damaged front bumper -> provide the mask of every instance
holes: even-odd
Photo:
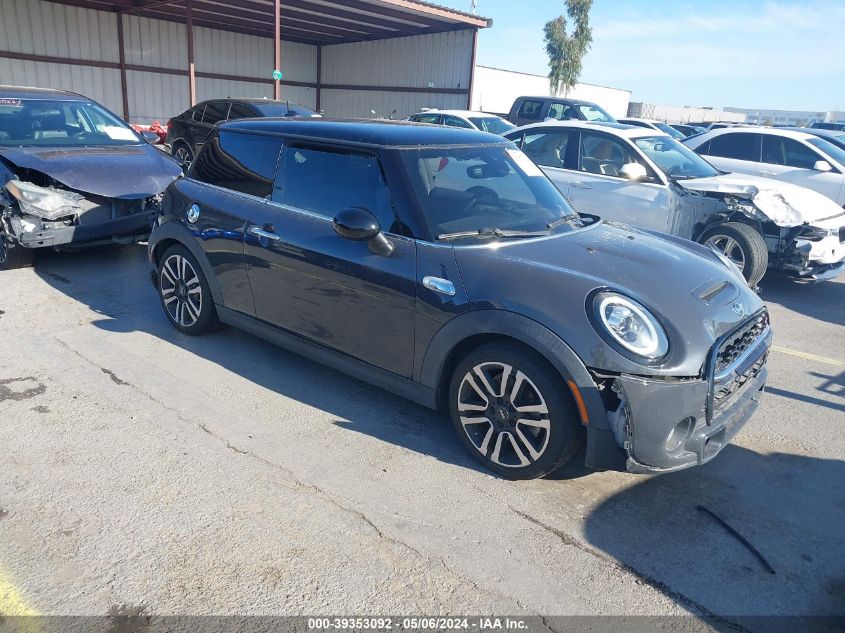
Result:
[[[719,339],[711,350],[705,378],[687,379],[650,378],[623,374],[604,380],[606,386],[614,395],[615,409],[607,412],[610,434],[594,433],[594,438],[606,444],[600,450],[608,454],[608,438],[612,437],[625,466],[617,469],[635,473],[665,473],[700,465],[712,460],[731,440],[757,410],[763,395],[768,374],[766,364],[772,340],[767,314],[762,312]]]
[[[813,233],[812,237],[800,235],[792,241],[789,254],[784,258],[783,269],[787,272],[802,278],[817,281],[832,279],[845,272],[845,228],[830,230],[810,227],[807,231]]]
[[[74,207],[67,209],[67,213],[42,213],[31,205],[24,204],[4,194],[0,208],[0,225],[7,238],[11,238],[18,246],[31,249],[74,245],[116,242],[120,243],[142,240],[148,236],[155,218],[160,208],[160,195],[144,200],[125,200],[73,194]]]

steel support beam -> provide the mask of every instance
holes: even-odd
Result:
[[[321,111],[322,63],[322,45],[318,44],[316,47],[316,107],[317,113]]]
[[[120,74],[123,112],[123,117],[125,121],[129,122],[129,112],[128,85],[126,68],[125,47],[125,43],[123,17],[122,13],[116,12],[118,44]]]
[[[281,17],[280,0],[274,0],[274,70],[281,70]],[[274,83],[274,99],[281,100],[281,81],[275,78]]]
[[[186,0],[186,18],[187,40],[188,68],[188,75],[190,106],[196,105],[196,77],[195,70],[194,47],[193,14],[193,0]]]

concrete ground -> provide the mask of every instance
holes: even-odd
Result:
[[[0,274],[0,613],[101,614],[139,610],[153,614],[430,614],[434,613],[714,615],[732,621],[743,615],[845,615],[845,281],[808,286],[777,278],[763,283],[776,334],[769,393],[760,412],[714,462],[701,468],[659,477],[589,472],[575,464],[545,481],[509,482],[480,471],[456,439],[448,421],[427,410],[230,329],[200,339],[183,336],[168,325],[151,286],[142,246],[43,257],[36,268]],[[755,546],[776,571],[770,574],[748,549],[698,506],[717,513]]]

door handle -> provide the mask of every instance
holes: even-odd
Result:
[[[250,233],[260,238],[264,238],[273,241],[278,241],[281,239],[280,236],[273,232],[264,230],[256,226],[254,226],[249,229]]]
[[[571,186],[576,188],[583,189],[590,189],[594,188],[588,183],[581,181],[571,182]]]

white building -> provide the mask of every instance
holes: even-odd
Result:
[[[685,124],[691,122],[708,122],[724,121],[740,123],[747,122],[744,114],[719,109],[682,106],[661,105],[638,102],[630,102],[626,116],[657,120],[672,124]]]
[[[516,98],[520,96],[551,96],[549,80],[546,76],[511,71],[483,66],[476,66],[471,102],[471,109],[500,114],[507,114]],[[583,83],[578,83],[565,96],[595,102],[616,117],[626,117],[631,91]]]
[[[724,107],[725,111],[745,114],[747,118],[747,122],[756,124],[779,125],[793,126],[800,125],[808,125],[815,121],[825,121],[827,112],[781,110],[726,107]]]

